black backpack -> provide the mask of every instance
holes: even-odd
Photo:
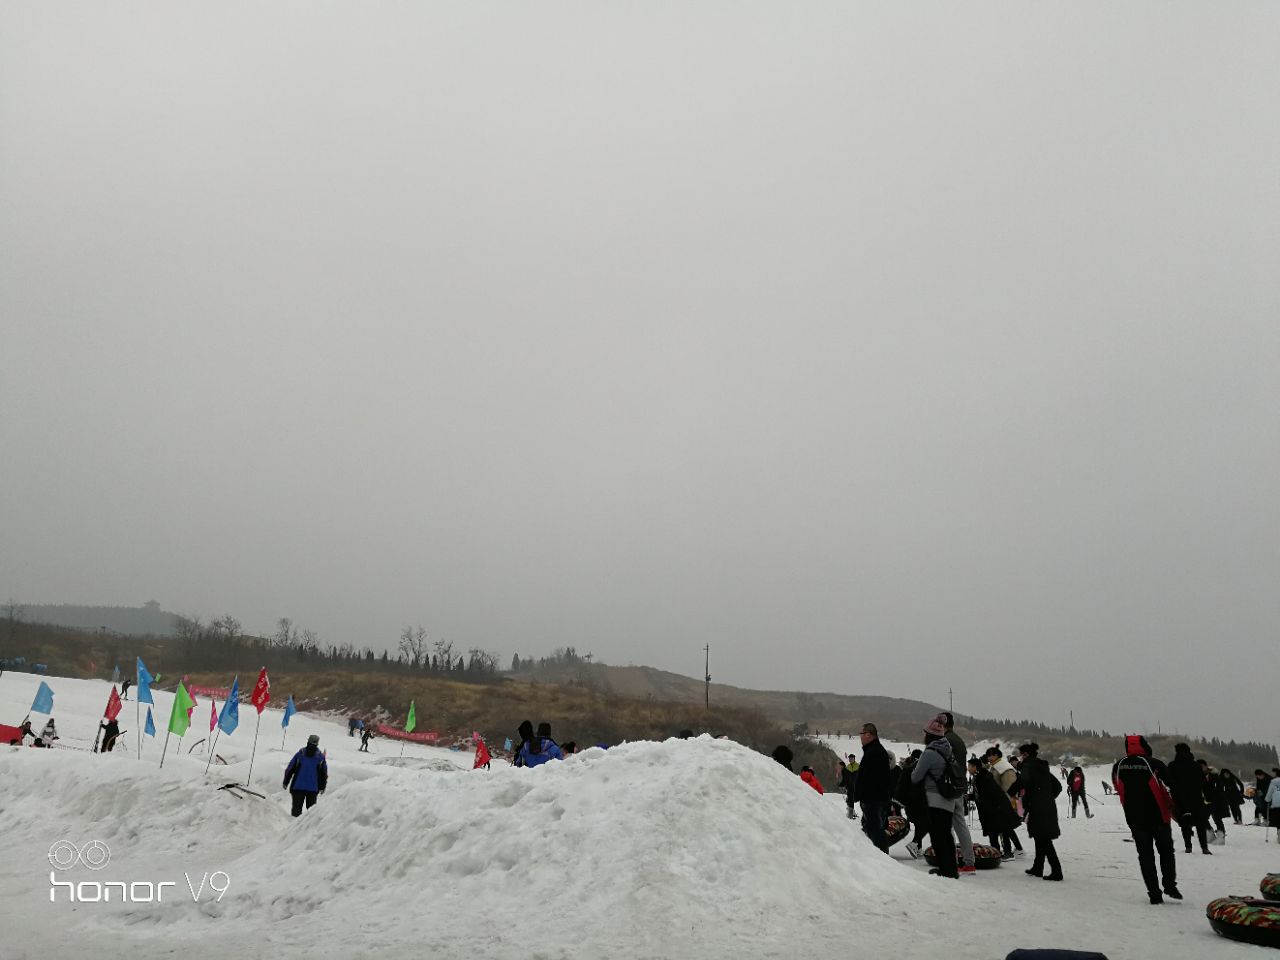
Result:
[[[953,800],[961,796],[962,790],[955,777],[951,764],[949,762],[945,764],[943,772],[934,778],[937,791],[943,799]]]

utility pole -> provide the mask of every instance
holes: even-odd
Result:
[[[949,695],[949,712],[954,713],[953,692],[950,687],[948,691]]]
[[[1073,714],[1073,710],[1069,710],[1069,724],[1070,730],[1073,734],[1075,731]]]
[[[709,692],[711,677],[709,670],[709,643],[704,646],[705,658],[705,665],[704,669],[705,675],[705,706],[709,712]]]

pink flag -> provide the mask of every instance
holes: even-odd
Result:
[[[215,703],[211,698],[211,709],[210,724],[209,731],[212,733],[217,724],[217,712],[215,708]]]

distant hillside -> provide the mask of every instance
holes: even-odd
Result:
[[[33,623],[41,623],[87,630],[98,630],[103,628],[123,634],[136,635],[170,635],[176,631],[178,615],[162,610],[157,601],[149,601],[138,607],[28,604],[16,605],[15,614],[18,619]]]

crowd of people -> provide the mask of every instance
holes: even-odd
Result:
[[[875,723],[861,729],[862,755],[850,754],[835,772],[851,819],[862,819],[862,830],[874,846],[887,853],[886,831],[890,815],[903,816],[912,835],[905,848],[912,858],[920,857],[927,836],[936,864],[929,873],[952,879],[976,874],[976,866],[968,813],[976,811],[983,836],[1006,862],[1025,855],[1018,831],[1024,828],[1033,845],[1034,859],[1026,874],[1049,881],[1062,881],[1065,875],[1054,842],[1061,837],[1057,799],[1066,789],[1070,816],[1092,818],[1084,770],[1079,765],[1056,774],[1033,741],[1022,744],[1007,758],[997,744],[966,759],[966,745],[954,728],[954,715],[944,710],[923,726],[924,745],[897,763],[881,743]],[[1189,744],[1179,743],[1169,764],[1154,759],[1146,739],[1136,735],[1125,738],[1125,756],[1115,762],[1105,789],[1119,795],[1152,905],[1181,897],[1177,887],[1172,822],[1178,821],[1187,854],[1196,838],[1202,854],[1211,854],[1210,845],[1225,844],[1227,817],[1241,825],[1245,801],[1253,800],[1255,825],[1267,818],[1280,831],[1280,768],[1255,771],[1255,782],[1248,787],[1231,770],[1219,770],[1193,756]],[[790,767],[791,751],[783,746],[774,751],[774,758]],[[821,793],[821,786],[806,766],[801,777]]]

